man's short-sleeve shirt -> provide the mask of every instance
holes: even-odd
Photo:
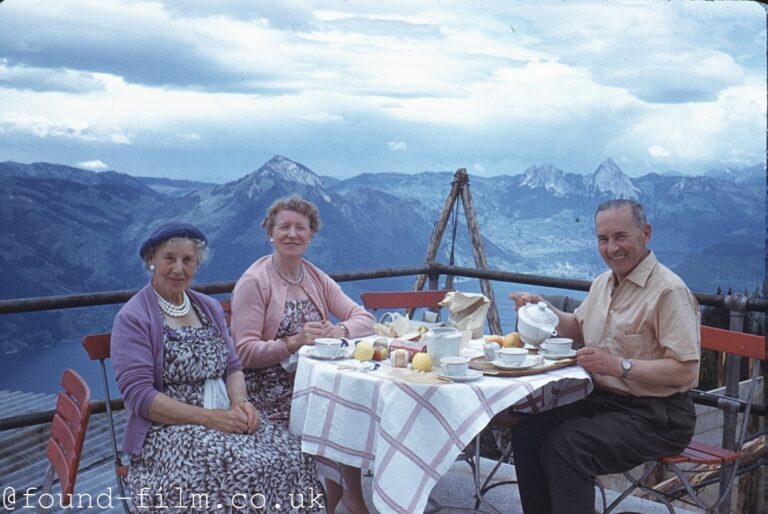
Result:
[[[601,348],[611,354],[625,358],[646,360],[668,358],[683,361],[700,361],[700,312],[698,303],[683,281],[677,275],[657,261],[651,251],[616,287],[614,273],[609,270],[594,281],[584,302],[576,309],[575,314],[586,346]],[[662,397],[685,391],[697,385],[698,377],[688,386],[677,387],[649,384],[633,380],[629,378],[595,375],[593,379],[599,388],[623,394]]]

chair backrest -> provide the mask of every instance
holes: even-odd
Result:
[[[61,382],[62,390],[58,395],[56,408],[51,427],[51,433],[46,450],[46,455],[51,464],[52,469],[59,478],[63,503],[69,504],[74,488],[91,410],[91,393],[89,387],[82,377],[72,369],[66,369],[63,374]]]
[[[102,333],[89,335],[84,337],[82,343],[91,360],[98,360],[102,361],[110,358],[111,345],[111,333]]]
[[[760,336],[738,332],[712,327],[701,325],[701,348],[724,352],[760,360],[766,360],[766,341],[764,336]]]
[[[439,302],[443,300],[445,296],[450,290],[427,290],[423,291],[385,291],[363,292],[360,296],[365,308],[374,310],[388,308],[440,308]]]
[[[408,309],[409,313],[412,313],[413,309],[420,308],[432,309],[439,312],[440,307],[439,302],[443,300],[445,296],[450,290],[426,290],[422,291],[383,291],[363,292],[360,296],[365,308],[372,310],[375,317],[377,309]]]

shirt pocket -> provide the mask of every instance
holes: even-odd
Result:
[[[655,345],[653,336],[649,333],[639,333],[635,334],[626,334],[615,336],[614,339],[616,354],[629,358],[636,358],[640,359],[652,357],[654,353],[654,347]]]

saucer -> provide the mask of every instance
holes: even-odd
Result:
[[[317,353],[316,348],[310,348],[304,353],[309,357],[320,360],[332,360],[349,359],[350,357],[348,352],[344,349],[340,350],[336,355],[330,356]]]
[[[539,352],[539,354],[546,359],[553,360],[559,360],[563,359],[572,358],[576,356],[576,350],[572,349],[569,352],[561,354],[552,354],[545,352]]]
[[[453,376],[444,374],[437,370],[433,371],[435,375],[444,378],[452,380],[455,382],[467,382],[477,380],[483,376],[483,372],[481,371],[470,369],[465,375],[459,376]]]
[[[519,370],[531,368],[540,362],[537,358],[527,358],[524,362],[520,364],[507,364],[498,359],[491,362],[495,367],[506,370]]]

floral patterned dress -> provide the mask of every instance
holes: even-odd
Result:
[[[322,512],[321,488],[316,476],[315,464],[308,455],[302,454],[299,441],[284,428],[263,418],[260,427],[254,435],[230,434],[199,425],[183,424],[169,425],[153,422],[140,453],[131,457],[128,480],[137,512],[193,513],[214,512],[229,513],[260,512]],[[208,378],[224,377],[227,363],[228,348],[217,327],[197,309],[204,326],[173,329],[164,325],[164,353],[163,392],[172,398],[192,405],[203,406],[204,381]]]
[[[289,420],[295,373],[286,371],[280,363],[267,368],[255,370],[244,370],[248,397],[250,402],[269,420],[287,428]],[[286,301],[280,326],[276,335],[276,339],[287,337],[299,333],[303,324],[310,321],[321,321],[323,316],[311,300],[290,300]]]

